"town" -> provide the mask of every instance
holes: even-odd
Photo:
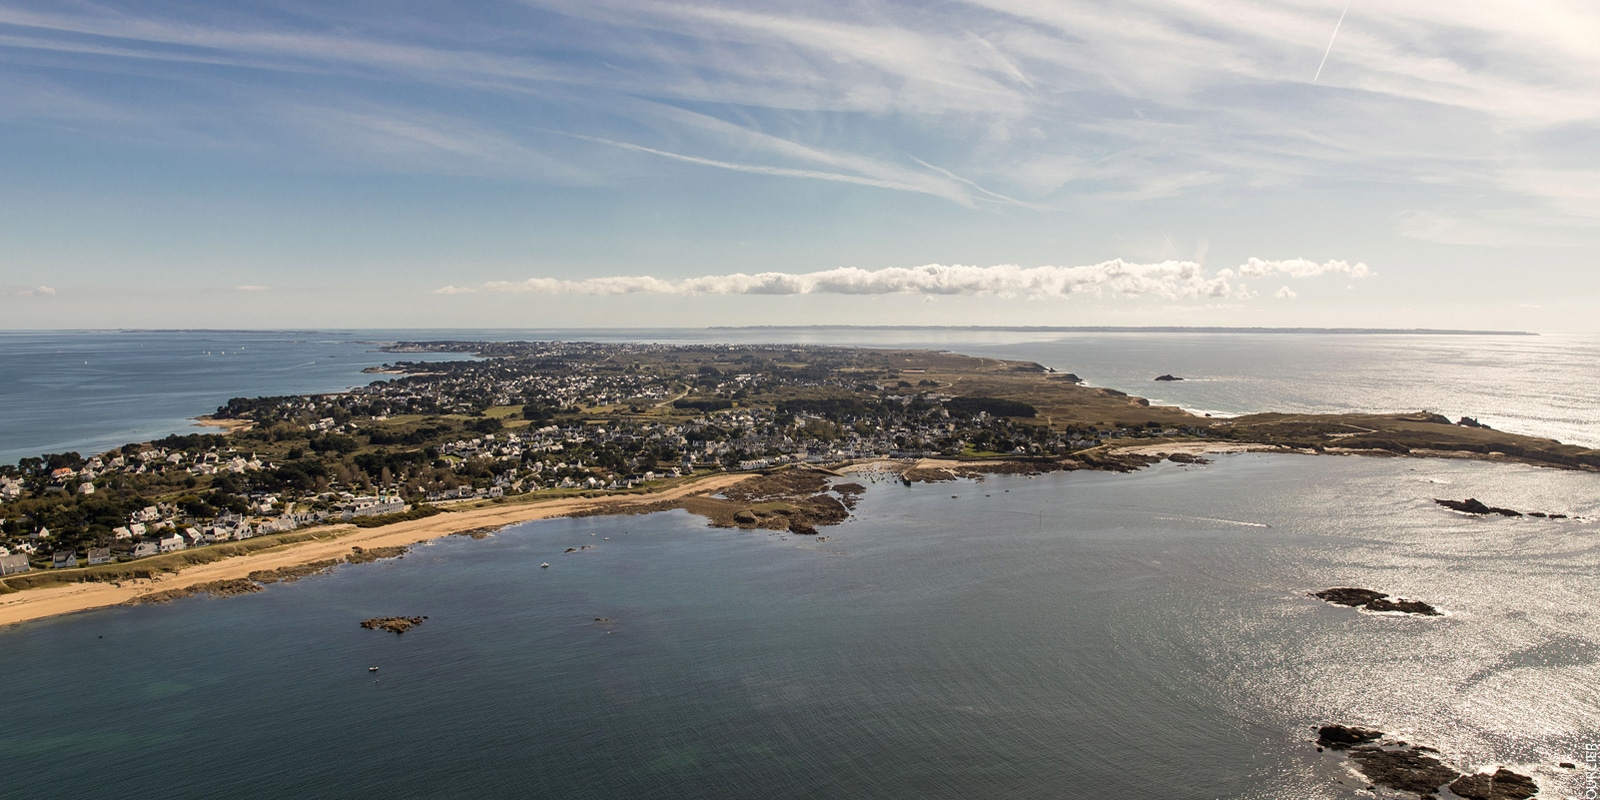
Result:
[[[709,471],[764,470],[791,464],[831,464],[876,458],[1056,456],[1100,445],[1106,438],[1197,432],[1176,409],[1150,409],[1116,392],[1078,387],[1076,377],[1051,375],[1044,367],[931,353],[816,347],[726,346],[672,347],[646,344],[437,342],[392,344],[395,354],[472,353],[471,360],[399,361],[380,370],[397,376],[338,394],[232,399],[209,420],[232,428],[232,433],[175,435],[94,455],[49,454],[0,468],[0,576],[36,569],[97,565],[339,522],[378,523],[461,504],[549,494],[627,490]],[[1029,402],[963,391],[960,382],[1022,375],[1108,402],[1129,419],[1048,423]]]
[[[398,342],[382,349],[400,355],[451,354],[451,359],[398,361],[373,370],[387,377],[349,391],[305,396],[234,398],[203,420],[228,432],[178,434],[85,457],[75,452],[41,455],[0,467],[0,579],[35,569],[88,569],[172,552],[340,523],[374,526],[487,503],[528,502],[565,495],[644,491],[713,471],[769,471],[791,465],[829,466],[875,459],[1005,459],[1055,464],[1055,468],[1116,467],[1095,454],[1136,439],[1222,439],[1303,450],[1383,453],[1446,452],[1574,468],[1600,467],[1600,454],[1570,445],[1490,430],[1466,418],[1456,424],[1438,414],[1342,415],[1261,414],[1220,420],[1149,402],[1036,364],[935,352],[810,346],[528,342]]]

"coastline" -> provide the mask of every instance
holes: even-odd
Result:
[[[72,583],[0,595],[0,627],[122,604],[148,594],[183,589],[208,582],[245,579],[251,572],[297,566],[348,556],[355,545],[366,549],[407,546],[471,530],[502,527],[525,522],[577,514],[620,514],[641,507],[694,495],[716,492],[752,476],[745,473],[718,473],[651,493],[600,497],[567,497],[532,503],[500,505],[443,514],[371,528],[343,525],[326,528],[329,537],[290,544],[194,566],[150,580]]]

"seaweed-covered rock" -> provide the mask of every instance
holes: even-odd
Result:
[[[401,634],[421,624],[428,617],[424,616],[412,616],[408,617],[387,617],[371,618],[360,622],[360,628],[389,631],[397,634]]]

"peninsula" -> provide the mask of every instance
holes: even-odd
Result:
[[[352,553],[404,546],[442,535],[548,517],[686,508],[718,525],[775,529],[806,536],[847,516],[855,498],[848,484],[833,487],[831,475],[866,465],[910,481],[947,479],[993,471],[1132,470],[1163,458],[1192,461],[1200,452],[1244,449],[1502,459],[1569,469],[1600,469],[1600,452],[1429,414],[1260,414],[1224,419],[1193,415],[1034,364],[929,351],[802,346],[440,341],[394,343],[384,349],[409,358],[379,368],[386,378],[345,393],[232,399],[207,420],[224,433],[172,436],[93,455],[47,453],[0,469],[0,625],[103,606],[304,564],[339,563]],[[427,353],[472,353],[473,359],[429,362]]]

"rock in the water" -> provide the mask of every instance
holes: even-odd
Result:
[[[1526,800],[1538,793],[1539,788],[1531,778],[1511,771],[1501,767],[1492,775],[1486,773],[1461,777],[1449,785],[1450,791],[1469,800]]]
[[[1483,424],[1471,417],[1462,416],[1457,424],[1464,427],[1490,430],[1490,426]]]
[[[1328,602],[1349,607],[1358,607],[1377,612],[1398,612],[1428,616],[1439,616],[1440,612],[1429,604],[1418,600],[1390,599],[1388,594],[1374,590],[1348,587],[1336,587],[1313,593],[1313,596]]]
[[[1184,380],[1183,378],[1174,376],[1170,374],[1163,374],[1153,379],[1156,381],[1168,382],[1173,381],[1180,381]]]
[[[1514,517],[1523,516],[1520,512],[1509,509],[1489,506],[1474,498],[1470,498],[1461,501],[1442,499],[1434,499],[1437,504],[1454,510],[1477,515],[1498,514],[1503,516]]]
[[[1330,749],[1341,750],[1352,746],[1368,744],[1379,740],[1384,734],[1380,731],[1336,724],[1319,727],[1318,732],[1319,736],[1317,743]]]
[[[365,629],[383,630],[401,634],[422,623],[428,617],[424,616],[413,616],[411,617],[389,617],[371,618],[361,622],[360,626]]]
[[[1436,794],[1438,788],[1458,777],[1460,773],[1438,760],[1415,749],[1405,750],[1390,750],[1368,745],[1354,748],[1350,752],[1350,757],[1365,776],[1375,784],[1402,791],[1413,792],[1422,797]]]

